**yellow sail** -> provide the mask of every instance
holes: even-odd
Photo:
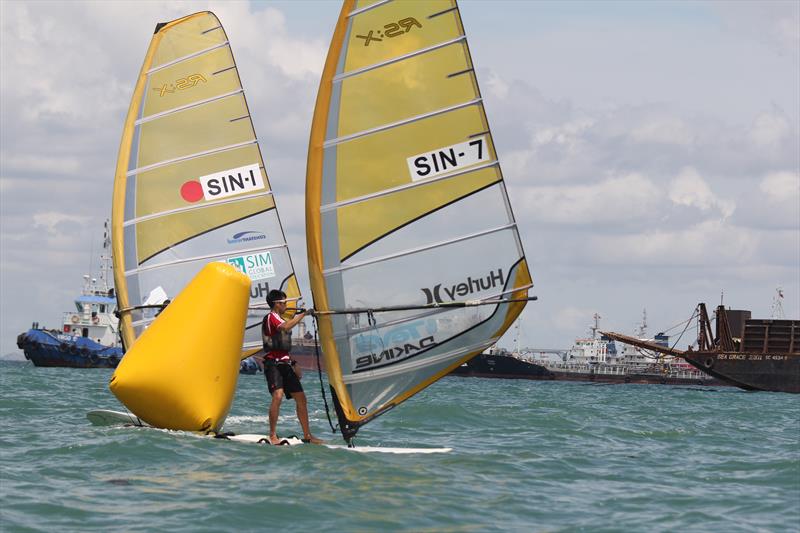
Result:
[[[123,130],[115,178],[112,211],[113,263],[121,315],[120,328],[125,346],[129,348],[154,319],[158,309],[141,307],[173,298],[208,262],[219,261],[233,265],[251,279],[248,323],[242,346],[244,356],[261,347],[259,324],[267,309],[265,298],[269,289],[280,288],[295,300],[301,296],[228,37],[216,16],[209,12],[200,12],[157,26],[142,66]]]
[[[407,2],[345,1],[333,36],[316,103],[308,155],[306,217],[309,270],[315,308],[321,312],[417,305],[421,308],[371,314],[322,314],[319,321],[324,357],[343,434],[349,440],[360,426],[421,390],[498,340],[525,306],[524,300],[532,283],[497,158],[456,2],[449,0]],[[504,300],[495,305],[422,309],[426,306],[464,301]]]

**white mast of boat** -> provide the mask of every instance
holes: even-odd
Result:
[[[598,313],[593,314],[594,322],[594,326],[590,327],[590,328],[592,332],[592,339],[596,339],[596,332],[598,331],[599,327],[599,319],[602,318]]]
[[[784,297],[782,287],[776,287],[776,293],[773,297],[772,307],[771,312],[771,319],[785,319],[785,315],[782,303]]]

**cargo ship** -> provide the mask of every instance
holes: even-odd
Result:
[[[466,377],[485,377],[496,378],[594,382],[612,384],[646,384],[719,386],[728,384],[670,355],[654,356],[627,343],[619,353],[613,339],[602,333],[598,335],[600,315],[595,313],[590,337],[577,339],[569,350],[539,350],[510,352],[496,347],[476,357],[454,370],[451,375]],[[661,332],[652,339],[646,339],[646,312],[634,338],[645,340],[663,346],[669,346],[669,337]]]
[[[608,337],[643,349],[681,358],[698,369],[732,385],[748,390],[800,393],[800,321],[780,318],[768,319],[752,319],[750,310],[730,310],[721,305],[715,311],[715,325],[713,329],[705,304],[700,302],[690,320],[698,319],[697,349],[681,350],[612,332],[603,333]]]

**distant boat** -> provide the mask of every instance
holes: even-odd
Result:
[[[523,353],[509,351],[495,347],[487,352],[479,355],[453,371],[453,375],[467,377],[489,377],[496,378],[571,381],[584,381],[617,384],[713,385],[718,386],[727,384],[702,371],[693,368],[682,360],[669,356],[653,357],[627,344],[619,353],[613,339],[603,334],[598,335],[600,315],[594,314],[595,323],[590,337],[576,339],[570,349],[561,351],[551,350],[544,352],[534,350]],[[668,347],[669,337],[660,332],[655,338],[647,340]],[[646,315],[637,333],[637,339],[645,337]]]
[[[118,320],[114,313],[116,309],[116,297],[113,290],[108,284],[108,275],[110,258],[107,254],[109,246],[108,223],[106,221],[103,250],[100,257],[100,276],[96,279],[84,274],[84,285],[81,293],[75,300],[75,309],[63,313],[61,326],[57,329],[40,328],[38,322],[34,322],[31,329],[17,337],[17,346],[23,351],[26,358],[36,366],[51,367],[102,368],[115,368],[124,354],[118,339]]]
[[[753,390],[800,393],[800,320],[770,319],[750,319],[751,312],[746,310],[727,310],[721,305],[716,308],[716,323],[714,332],[704,303],[700,303],[691,319],[698,318],[698,330],[697,349],[680,350],[613,332],[605,333],[610,338],[646,349],[681,358],[697,368],[723,381],[747,390]]]

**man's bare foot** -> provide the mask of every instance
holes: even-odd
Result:
[[[325,441],[322,440],[313,436],[314,435],[309,435],[305,437],[301,440],[305,443],[318,444],[325,444]]]
[[[281,443],[281,439],[275,435],[270,435],[269,438],[270,444],[274,445],[278,445]]]

